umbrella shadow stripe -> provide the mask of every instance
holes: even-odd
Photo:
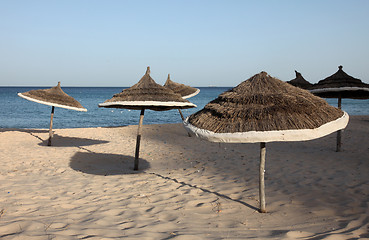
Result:
[[[92,153],[97,153],[95,152],[94,152],[84,147],[80,146],[78,148],[87,152]]]
[[[251,205],[245,202],[240,200],[234,199],[226,195],[213,191],[206,189],[202,187],[198,187],[198,186],[183,182],[184,181],[178,181],[177,179],[161,175],[161,174],[150,172],[150,174],[151,174],[164,179],[173,181],[174,182],[181,185],[181,187],[184,186],[200,190],[207,193],[213,194],[224,199],[239,203],[247,207],[256,211],[258,211],[258,208]]]
[[[324,239],[330,236],[338,235],[338,236],[342,234],[348,234],[352,233],[356,231],[364,226],[369,223],[369,217],[366,217],[362,222],[362,223],[354,227],[348,228],[347,230],[347,224],[345,224],[338,229],[334,230],[334,233],[333,231],[329,231],[317,234],[314,236],[310,238],[307,239],[312,240],[319,240]],[[364,233],[360,235],[360,237],[367,238],[369,235],[369,233]]]
[[[2,128],[1,130],[0,128],[0,132],[7,132],[14,131],[28,133],[48,133],[48,130],[44,129],[29,129],[13,128]]]
[[[31,132],[26,132],[28,133],[32,136],[36,138],[42,142],[44,142],[44,140],[40,137]]]
[[[22,132],[27,133],[41,141],[44,141],[41,137],[36,135],[35,133],[48,133],[48,130],[44,130],[28,129],[16,129],[10,128],[12,129],[2,129],[1,128],[0,133],[5,132],[11,131]]]
[[[88,151],[90,150],[81,147],[83,146],[88,146],[102,144],[109,143],[109,141],[84,138],[74,137],[68,137],[62,136],[55,134],[53,137],[53,143],[54,141],[53,147],[75,147],[80,148],[84,150]],[[47,146],[48,140],[44,140],[37,136],[34,136],[43,141],[38,145],[43,146]]]

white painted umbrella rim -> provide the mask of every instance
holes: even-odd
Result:
[[[332,92],[351,91],[369,91],[369,88],[361,87],[335,87],[333,88],[324,88],[314,89],[310,90],[311,93],[315,93]]]
[[[83,108],[72,107],[70,106],[59,104],[48,102],[40,100],[26,96],[21,93],[18,93],[18,97],[19,96],[27,100],[42,104],[51,106],[63,108],[78,111],[82,111],[87,112],[87,109]]]
[[[196,93],[195,91],[194,93],[181,97],[185,99],[190,98],[197,95],[200,91],[200,89],[196,89]]]
[[[171,101],[171,102],[151,101],[116,101],[112,102],[106,102],[98,104],[99,107],[104,107],[120,105],[123,106],[141,106],[143,107],[158,106],[168,107],[166,106],[189,107],[198,107],[194,104],[189,102],[177,102]]]
[[[284,141],[305,141],[314,139],[322,137],[337,131],[343,129],[347,126],[349,120],[349,116],[345,111],[343,116],[333,121],[327,123],[317,128],[313,129],[300,129],[292,130],[270,131],[251,131],[247,132],[225,133],[217,133],[207,130],[198,128],[188,122],[188,116],[184,122],[183,121],[184,126],[189,133],[194,135],[200,138],[213,142],[243,143],[271,142]]]

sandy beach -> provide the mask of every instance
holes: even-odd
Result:
[[[335,152],[335,133],[316,140],[301,142],[283,142],[267,144],[266,172],[266,196],[267,214],[258,213],[258,178],[259,144],[236,144],[212,143],[188,136],[182,124],[143,125],[140,158],[140,172],[133,171],[133,164],[137,126],[101,128],[56,129],[52,147],[47,146],[48,131],[44,129],[0,129],[0,239],[90,239],[287,239],[369,239],[369,116],[351,116],[349,124],[343,133],[343,152]]]

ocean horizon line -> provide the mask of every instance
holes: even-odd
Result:
[[[60,86],[63,88],[102,88],[128,88],[132,86]],[[33,87],[42,88],[52,87],[55,85],[17,85],[13,85],[11,86],[0,86],[2,88],[35,88]],[[193,86],[191,87],[200,88],[231,88],[234,86],[216,86],[210,85],[212,86]]]
[[[53,128],[57,129],[66,128],[76,128],[133,125],[138,124],[137,111],[122,109],[99,108],[98,104],[103,102],[110,98],[115,94],[122,91],[126,87],[63,87],[63,90],[69,95],[76,99],[88,112],[77,112],[61,108],[55,109],[56,113],[54,119]],[[0,111],[0,124],[1,128],[45,128],[49,126],[50,112],[50,107],[42,104],[31,102],[19,97],[16,93],[43,88],[41,87],[22,87],[11,86],[7,87],[0,87],[0,102],[4,103]],[[211,101],[215,99],[222,93],[231,89],[231,87],[199,87],[200,93],[188,100],[197,106],[197,108],[185,109],[182,112],[184,116],[188,116],[198,111]],[[150,111],[150,114],[145,115],[144,124],[167,123],[176,123],[181,122],[181,118],[177,110],[160,112]],[[342,99],[342,109],[350,115],[369,115],[369,100],[360,100]],[[333,106],[337,107],[337,99],[326,99],[327,102]]]

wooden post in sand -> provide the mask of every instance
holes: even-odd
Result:
[[[144,110],[144,108],[142,109],[141,110],[139,122],[137,134],[136,146],[135,157],[134,166],[134,170],[136,171],[138,170],[139,160],[139,151],[140,147],[141,133],[142,126],[144,115],[145,108]]]
[[[56,107],[52,106],[51,116],[50,120],[49,133],[48,146],[51,146],[51,142],[53,135],[52,129],[53,125],[53,124],[54,108]]]
[[[182,121],[186,120],[185,119],[183,115],[181,110],[179,109],[177,110],[179,111]],[[189,137],[191,137],[190,133],[188,132],[187,132]]]
[[[260,159],[259,178],[259,195],[260,207],[259,212],[262,213],[266,213],[265,204],[265,186],[264,182],[265,166],[266,147],[266,146],[265,142],[261,142],[263,143],[260,143]]]
[[[341,150],[341,138],[342,130],[338,130],[337,133],[336,149],[336,152],[340,152]],[[338,108],[341,109],[341,97],[339,97],[338,100]]]
[[[185,120],[183,115],[180,109],[177,110],[179,111],[182,121],[184,121]]]

